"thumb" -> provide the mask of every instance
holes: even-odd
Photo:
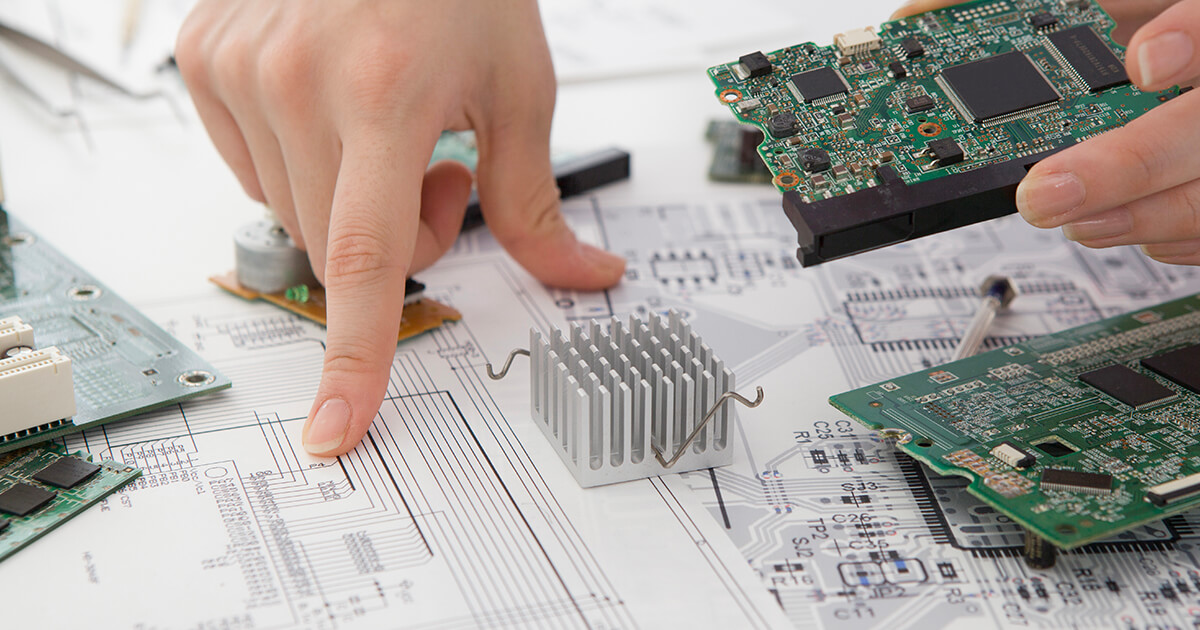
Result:
[[[504,108],[514,114],[498,125],[493,118],[476,129],[480,156],[477,173],[481,205],[485,218],[495,237],[517,262],[543,283],[559,287],[595,290],[609,287],[617,283],[623,274],[625,264],[622,258],[578,241],[563,217],[549,155],[550,124],[553,110],[553,82],[551,78],[549,98],[539,99],[541,107],[526,101]]]

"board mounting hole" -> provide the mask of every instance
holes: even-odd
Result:
[[[4,237],[2,241],[4,245],[11,246],[29,244],[33,242],[34,238],[31,234],[23,233],[17,233]]]
[[[920,438],[915,443],[918,447],[927,448],[933,446],[933,442],[927,438]]]
[[[94,299],[98,297],[102,294],[102,290],[98,287],[91,285],[83,285],[71,288],[68,292],[70,298],[81,301]]]
[[[216,377],[210,372],[203,370],[194,370],[181,374],[178,378],[179,383],[188,387],[199,387],[213,383]]]
[[[800,180],[798,176],[794,173],[788,172],[778,174],[774,179],[774,183],[782,188],[789,189],[798,185]]]
[[[727,103],[734,103],[743,99],[743,95],[739,90],[733,89],[727,89],[721,93],[720,98]]]
[[[918,126],[918,131],[922,136],[931,137],[941,134],[944,130],[942,126],[936,123],[930,122],[926,122]]]

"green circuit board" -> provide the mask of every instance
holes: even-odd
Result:
[[[0,318],[17,316],[33,327],[37,348],[56,347],[72,360],[77,414],[49,426],[0,435],[0,453],[230,387],[230,380],[84,270],[80,268],[0,207]]]
[[[971,480],[967,491],[1060,548],[1069,549],[1105,538],[1132,527],[1200,506],[1200,294],[985,353],[831,397],[830,404],[886,437],[896,439],[899,448],[941,474],[961,475]]]
[[[0,455],[0,562],[141,475],[140,470],[112,461],[93,463],[82,453],[71,455],[58,443],[49,442]]]
[[[1144,93],[1130,84],[1123,67],[1124,50],[1109,38],[1115,22],[1093,0],[981,0],[882,24],[878,31],[865,29],[839,34],[830,47],[806,43],[712,67],[708,71],[718,97],[742,121],[763,129],[766,139],[757,149],[781,192],[796,190],[806,202],[848,194],[884,183],[876,169],[887,164],[905,184],[909,185],[1067,146],[1121,126],[1180,94],[1178,87],[1161,93]]]

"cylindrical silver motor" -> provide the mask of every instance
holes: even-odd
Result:
[[[264,219],[243,226],[236,231],[234,237],[237,281],[245,288],[264,293],[277,293],[297,285],[317,286],[317,282],[305,252],[298,249],[280,225],[268,219]]]

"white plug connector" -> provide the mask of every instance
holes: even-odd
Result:
[[[7,353],[14,348],[22,347],[31,349],[35,348],[34,332],[32,327],[24,322],[18,317],[0,318],[0,358],[4,358]]]
[[[10,436],[20,437],[30,431],[49,427],[73,416],[76,412],[71,359],[54,347],[22,353],[11,358],[0,360],[0,418],[0,439]]]

